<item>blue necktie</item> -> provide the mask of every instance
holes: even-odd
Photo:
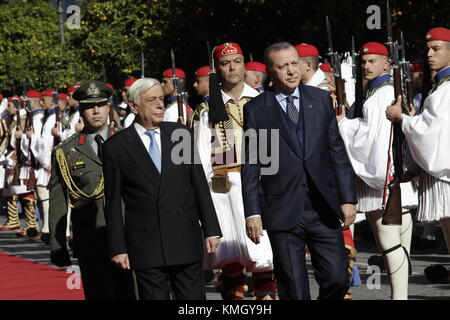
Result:
[[[159,148],[155,138],[156,131],[154,130],[148,130],[144,133],[149,136],[151,141],[150,144],[149,150],[149,154],[152,160],[159,172],[161,172],[161,156]]]

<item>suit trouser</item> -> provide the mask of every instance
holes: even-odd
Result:
[[[277,282],[280,299],[297,300],[310,300],[308,272],[306,267],[305,246],[309,248],[311,256],[311,260],[316,280],[319,285],[319,294],[318,299],[333,299],[338,300],[343,299],[350,285],[347,269],[347,260],[342,231],[339,221],[333,212],[326,213],[331,217],[324,217],[311,208],[310,201],[306,200],[308,204],[305,209],[304,215],[294,229],[287,231],[269,231],[269,236],[273,250],[274,258],[274,271]]]
[[[170,294],[172,290],[175,300],[206,300],[204,276],[203,277],[202,261],[189,264],[149,268],[141,270],[135,270],[136,277],[140,300],[170,300]]]
[[[121,270],[112,264],[112,262],[107,258],[86,258],[78,258],[85,297],[86,300],[136,300],[131,270]]]

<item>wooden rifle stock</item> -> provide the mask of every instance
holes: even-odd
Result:
[[[109,105],[109,112],[110,126],[113,128],[117,128],[119,127],[114,117],[114,112],[113,107],[110,103]]]
[[[382,221],[383,225],[402,225],[402,217],[401,194],[400,183],[403,173],[403,132],[399,123],[393,123],[393,139],[392,144],[394,168],[394,177],[393,181],[390,181],[388,185],[389,191],[389,197],[385,206]],[[402,94],[401,72],[399,68],[394,68],[394,86],[395,100],[397,103],[398,96]]]
[[[336,115],[341,115],[342,113],[342,108],[345,107],[345,102],[344,85],[343,80],[340,75],[335,77],[336,89],[336,96],[337,102]]]
[[[20,185],[20,169],[22,164],[21,143],[21,138],[17,139],[16,140],[15,149],[15,153],[16,163],[15,163],[13,179],[11,185],[15,186]],[[16,112],[16,131],[21,130],[21,126],[20,109],[21,108],[17,107]]]
[[[29,172],[29,176],[27,186],[27,191],[32,191],[36,189],[37,181],[35,174],[35,159],[31,149],[31,138],[28,138],[30,147],[29,150],[30,167]],[[26,130],[31,130],[33,134],[34,133],[33,120],[32,112],[31,110],[27,110],[27,119]]]
[[[177,93],[177,101],[178,113],[179,117],[177,121],[177,122],[182,124],[186,124],[184,117],[183,107],[183,98],[180,92],[178,95]]]

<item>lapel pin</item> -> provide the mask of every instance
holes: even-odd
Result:
[[[312,106],[310,103],[309,108],[313,108],[313,104]]]

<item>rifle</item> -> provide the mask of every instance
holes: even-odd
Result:
[[[177,122],[179,123],[186,124],[185,119],[184,121],[183,102],[183,98],[182,93],[180,89],[179,83],[179,79],[176,75],[175,58],[173,49],[171,49],[171,56],[172,74],[172,78],[174,89],[177,95],[178,116],[178,118]]]
[[[401,30],[400,37],[400,41],[402,58],[400,62],[401,67],[402,71],[402,78],[403,82],[402,85],[406,90],[406,107],[408,112],[411,111],[411,107],[410,107],[413,103],[413,94],[411,82],[411,73],[410,69],[412,64],[408,61],[406,59],[406,48],[403,33]]]
[[[31,138],[29,138],[29,146],[30,144],[29,153],[30,167],[27,187],[27,191],[31,191],[36,189],[37,180],[35,174],[35,159],[31,149]],[[33,124],[33,117],[31,108],[31,104],[29,99],[28,99],[26,100],[25,101],[25,109],[27,113],[27,117],[25,126],[26,130],[31,130],[32,132],[34,131]]]
[[[342,108],[345,107],[345,99],[344,86],[343,79],[341,73],[341,55],[337,52],[334,51],[333,46],[331,30],[331,27],[328,16],[326,16],[326,23],[328,46],[328,51],[327,55],[330,55],[331,65],[335,72],[336,94],[337,103],[336,114],[339,115],[342,113]]]
[[[392,147],[393,153],[394,173],[393,180],[389,182],[388,187],[390,193],[386,204],[386,185],[384,189],[383,200],[383,212],[382,225],[402,225],[402,219],[401,195],[400,182],[403,175],[403,148],[404,138],[400,123],[392,123],[391,128]],[[389,5],[389,1],[387,1],[387,25],[388,41],[386,44],[389,49],[389,53],[394,76],[394,87],[395,103],[397,102],[398,96],[402,96],[402,80],[398,52],[399,49],[397,41],[394,41],[393,36],[391,14]],[[388,160],[386,175],[386,184],[388,181],[388,177],[390,164],[390,160]]]
[[[351,54],[352,58],[352,77],[355,81],[355,87],[354,118],[363,118],[362,106],[363,108],[363,93],[362,74],[362,70],[361,66],[359,62],[360,55],[357,51],[356,53],[354,38],[352,35],[352,50]]]
[[[15,163],[13,179],[11,183],[11,185],[15,186],[20,185],[20,169],[23,161],[22,157],[21,148],[21,138],[17,139],[16,138],[15,151],[16,163]],[[20,111],[21,109],[20,103],[18,98],[13,98],[13,105],[15,106],[16,110],[16,131],[21,130],[22,130],[21,125]]]
[[[210,70],[209,77],[209,88],[210,94],[208,104],[209,109],[208,114],[209,120],[213,125],[220,122],[230,120],[224,104],[221,92],[219,79],[214,67],[214,61],[212,53],[209,42],[207,42],[208,59],[209,63]]]
[[[55,112],[55,128],[59,128],[60,118],[60,108],[58,102],[58,97],[59,95],[57,91],[53,91],[52,93],[52,97],[55,107],[56,107]],[[59,144],[60,140],[60,138],[58,137],[54,137],[54,145],[55,145]]]

